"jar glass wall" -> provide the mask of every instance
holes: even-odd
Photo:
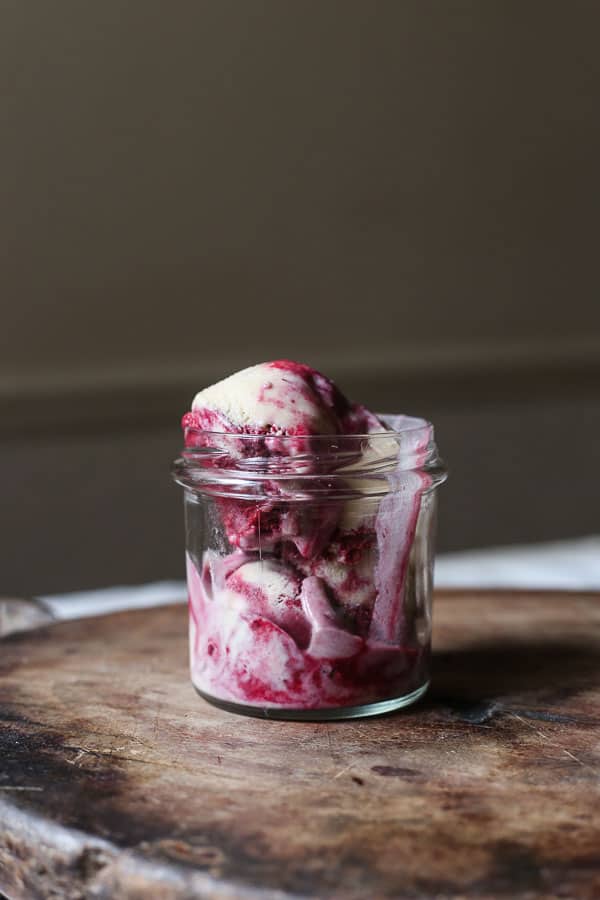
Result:
[[[198,446],[185,451],[174,467],[175,478],[184,488],[190,624],[190,662],[193,685],[206,700],[233,711],[276,718],[329,719],[371,715],[410,705],[425,692],[429,679],[432,580],[437,486],[446,478],[428,422],[400,416],[394,422],[398,430],[374,435],[270,440],[252,436],[204,434]]]

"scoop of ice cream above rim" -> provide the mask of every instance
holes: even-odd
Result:
[[[362,405],[350,403],[331,380],[309,366],[287,360],[277,360],[246,368],[199,392],[193,400],[192,410],[182,418],[187,441],[193,438],[193,433],[199,431],[257,435],[301,436],[345,434],[362,434],[385,429],[382,422]]]
[[[292,467],[292,480],[269,476],[260,483],[254,496],[219,495],[213,499],[231,552],[221,555],[208,549],[200,560],[188,556],[191,668],[194,685],[206,696],[239,704],[300,710],[354,706],[402,695],[417,683],[424,650],[407,629],[404,599],[407,568],[423,494],[430,481],[418,464],[391,471],[389,490],[360,490],[360,474],[388,434],[388,446],[397,449],[394,426],[414,423],[411,453],[417,461],[425,457],[432,430],[425,421],[400,417],[389,424],[360,404],[351,403],[331,380],[308,365],[279,359],[246,368],[199,392],[182,421],[186,450],[227,447],[228,458],[248,454],[258,458],[289,457]],[[355,449],[345,460],[344,471],[357,496],[341,498],[339,474],[307,470],[305,462],[298,464],[298,479],[293,478],[294,458],[305,457],[329,435],[339,448],[338,436]]]

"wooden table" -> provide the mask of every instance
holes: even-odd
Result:
[[[185,609],[174,606],[66,623],[6,638],[0,645],[0,887],[10,898],[218,898],[541,897],[600,898],[600,597],[591,594],[443,593],[436,596],[434,684],[428,699],[412,709],[383,718],[323,724],[267,721],[229,715],[199,700],[188,681]]]

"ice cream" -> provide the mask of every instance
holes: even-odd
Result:
[[[299,442],[292,444],[295,450],[306,445],[301,439],[313,435],[354,434],[366,433],[383,427],[378,419],[363,406],[349,402],[330,379],[306,365],[286,360],[277,360],[246,368],[199,392],[194,398],[191,411],[183,419],[186,445],[198,444],[198,435],[206,431],[274,437],[280,436],[297,437]],[[282,444],[266,441],[266,448],[282,450]]]
[[[420,467],[431,436],[426,422],[414,419],[413,438],[401,441],[391,427],[363,406],[349,402],[331,380],[307,366],[282,360],[249,367],[198,393],[183,420],[186,450],[208,474],[203,489],[209,498],[211,538],[201,552],[188,554],[191,668],[194,685],[209,699],[271,709],[306,710],[353,707],[407,695],[421,684],[427,649],[407,620],[405,598],[407,566],[428,477]],[[408,452],[408,464],[398,464]]]
[[[279,360],[249,367],[199,392],[194,398],[191,411],[184,416],[183,423],[185,442],[187,447],[220,446],[227,450],[226,456],[280,457],[304,455],[303,462],[296,465],[298,474],[314,471],[314,461],[306,458],[309,452],[323,442],[319,436],[350,435],[380,431],[383,424],[362,405],[350,403],[330,379],[306,365],[286,360]],[[303,556],[311,557],[328,543],[338,514],[330,498],[319,507],[289,507],[289,492],[298,485],[271,480],[269,497],[258,502],[220,500],[221,516],[231,544],[243,550],[271,549],[286,540],[293,541]],[[219,434],[240,435],[240,441],[219,441]],[[319,464],[325,474],[327,462],[322,453]]]

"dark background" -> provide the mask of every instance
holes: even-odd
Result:
[[[598,530],[598,440],[600,436],[599,174],[600,6],[594,2],[263,0],[80,3],[6,2],[0,11],[1,132],[0,229],[2,320],[0,331],[0,593],[47,592],[183,575],[181,499],[167,472],[180,444],[178,422],[196,390],[244,365],[274,357],[296,357],[324,369],[353,397],[379,409],[431,416],[452,475],[441,497],[440,550],[574,536]]]

